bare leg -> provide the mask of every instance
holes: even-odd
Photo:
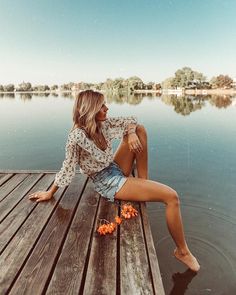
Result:
[[[143,125],[138,125],[137,130],[138,131],[136,131],[143,148],[143,151],[139,153],[135,153],[136,162],[137,166],[138,177],[141,178],[148,179],[148,151],[147,138],[147,134],[146,130]]]
[[[200,267],[195,257],[191,253],[188,247],[185,239],[180,208],[180,204],[178,195],[176,191],[166,185],[147,179],[148,172],[147,171],[147,137],[145,132],[143,131],[144,127],[140,124],[141,128],[137,128],[137,133],[144,148],[143,152],[139,154],[135,154],[136,157],[138,174],[139,178],[134,178],[128,177],[128,179],[121,189],[117,192],[115,197],[116,199],[134,201],[160,201],[166,204],[166,220],[169,231],[177,247],[174,252],[176,258],[187,265],[192,271],[198,271]],[[134,158],[134,154],[128,149],[127,139],[124,139],[117,151],[114,160],[120,167],[123,170],[124,174],[128,176],[130,172]]]

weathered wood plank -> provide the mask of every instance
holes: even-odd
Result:
[[[142,215],[143,229],[146,242],[146,246],[149,263],[151,270],[152,279],[154,290],[154,294],[159,295],[165,295],[164,288],[160,272],[159,265],[152,236],[151,229],[147,213],[146,204],[145,202],[140,202],[140,207]]]
[[[59,188],[53,200],[39,204],[28,200],[28,194],[35,191],[48,189],[54,180],[56,171],[34,170],[22,170],[18,175],[15,170],[8,174],[3,174],[0,169],[0,183],[3,195],[0,204],[0,217],[3,221],[0,225],[0,264],[0,293],[21,294],[59,294],[112,295],[165,294],[160,273],[145,202],[130,202],[138,210],[139,215],[129,220],[124,220],[112,235],[100,236],[96,231],[100,217],[112,221],[119,211],[118,205],[107,201],[95,192],[92,181],[78,172],[68,188]],[[134,165],[133,176],[137,176],[137,171]],[[30,175],[25,173],[35,173]]]
[[[16,232],[28,217],[28,216],[35,207],[37,204],[28,199],[28,195],[26,195],[18,204],[12,212],[1,222],[0,227],[0,253],[1,253],[9,242]],[[33,187],[29,193],[34,192],[40,190],[44,190],[49,188],[54,178],[54,177],[50,175],[45,175],[44,177],[40,179],[38,183]]]
[[[1,185],[0,190],[0,201],[1,201],[13,190],[29,175],[27,174],[16,174],[8,180],[8,181]]]
[[[153,239],[151,231],[151,227],[149,221],[147,211],[146,202],[139,202],[140,209],[142,218],[142,222],[143,230],[145,241],[147,254],[150,267],[153,286],[155,295],[165,295],[164,288],[160,272],[159,265],[157,257]],[[133,174],[136,178],[138,176],[137,169],[136,165],[133,170]]]
[[[24,207],[28,207],[28,203],[31,203],[34,207],[37,206],[33,212],[28,218],[13,237],[5,250],[0,257],[0,263],[1,267],[0,276],[0,284],[3,295],[9,289],[17,274],[20,270],[26,258],[38,237],[46,222],[48,217],[54,206],[55,200],[50,204],[49,202],[40,204],[33,202],[27,199],[28,200],[21,201],[21,206],[23,215],[27,214],[27,210],[23,211]],[[41,188],[45,190],[48,186],[48,181],[52,182],[52,177],[48,175],[45,179],[44,183],[45,187],[41,182]],[[5,233],[1,234],[1,240],[7,236],[7,240],[9,240],[9,234],[8,230],[6,229]],[[15,219],[12,219],[17,222],[17,216],[21,217],[21,213],[16,214],[13,210]],[[61,194],[60,189],[57,193],[57,198],[59,198]],[[40,215],[40,209],[44,213]],[[23,223],[21,221],[18,227]],[[9,232],[13,234],[14,230]],[[3,244],[2,240],[0,244]],[[42,218],[45,217],[45,220]]]
[[[35,184],[40,178],[41,176],[38,174],[31,174],[33,175],[28,175],[28,177],[23,180],[18,187],[13,190],[8,196],[9,197],[5,198],[1,203],[0,201],[0,223],[6,215],[16,206],[25,195]]]
[[[124,220],[120,229],[120,274],[121,294],[125,294],[136,295],[140,294],[145,295],[149,295],[154,294],[152,283],[152,279],[148,260],[142,228],[141,217],[141,213],[137,202],[130,202],[135,209],[138,210],[138,216],[127,220]],[[122,201],[121,206],[127,202]]]
[[[10,292],[10,294],[28,294],[33,295],[42,294],[46,285],[51,272],[60,252],[60,248],[62,247],[68,228],[75,212],[76,206],[80,199],[84,186],[85,180],[84,176],[79,179],[77,174],[69,186],[52,215],[25,264]]]
[[[90,180],[87,184],[71,225],[60,256],[53,273],[51,280],[47,289],[46,294],[68,294],[66,295],[80,294],[80,288],[82,283],[84,272],[86,272],[87,262],[90,251],[90,244],[94,229],[94,223],[96,216],[99,199],[99,194],[94,191],[94,186]]]
[[[0,180],[0,186],[4,183],[14,175],[15,174],[12,173],[8,174],[2,174],[2,176]]]
[[[118,214],[118,207],[116,203],[112,203],[101,197],[99,207],[98,216],[96,220],[96,224],[93,235],[92,246],[90,255],[89,260],[88,268],[85,280],[83,294],[88,295],[94,295],[92,294],[103,295],[107,294],[111,295],[116,294],[117,264],[117,229],[112,234],[108,234],[104,236],[100,236],[96,231],[96,230],[99,225],[99,218],[103,218],[109,221],[114,221],[114,217]]]
[[[3,174],[11,174],[9,173],[13,174],[30,173],[44,173],[42,174],[46,173],[47,174],[52,173],[54,174],[58,172],[60,170],[0,170],[0,173]],[[76,174],[81,174],[79,170],[76,170]]]

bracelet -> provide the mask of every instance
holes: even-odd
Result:
[[[130,134],[135,133],[135,130],[129,130],[127,134],[129,135]]]

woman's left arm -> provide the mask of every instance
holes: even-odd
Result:
[[[138,123],[137,117],[133,116],[123,117],[124,116],[120,116],[116,117],[108,117],[108,119],[106,121],[107,125],[108,124],[110,136],[111,136],[111,139],[120,139],[124,136],[128,134],[128,133],[131,128],[131,131],[135,130],[136,127]]]
[[[143,151],[143,148],[138,136],[136,133],[136,125],[130,124],[128,127],[128,143],[130,151],[137,153],[139,153]]]

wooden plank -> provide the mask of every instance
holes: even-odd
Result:
[[[158,261],[155,248],[153,239],[151,231],[151,228],[147,212],[146,202],[139,202],[142,219],[142,224],[145,241],[147,252],[148,259],[151,271],[152,283],[153,283],[154,293],[156,295],[165,295],[164,288],[162,280]],[[133,174],[136,178],[138,176],[137,169],[136,165],[133,170]]]
[[[85,177],[79,179],[78,174],[68,187],[59,204],[56,208],[47,224],[25,264],[10,292],[10,294],[28,294],[33,295],[42,294],[47,283],[48,278],[60,252],[62,246],[69,226],[75,212],[76,206],[80,199],[80,197],[84,187]],[[21,241],[23,242],[26,236],[21,235]],[[9,252],[8,256],[12,256]]]
[[[137,202],[130,202],[133,207],[138,211],[138,216],[123,221],[120,230],[120,282],[121,294],[137,295],[140,294],[149,295],[154,294],[154,290],[153,290],[151,273],[148,260],[142,228],[141,213]],[[128,202],[122,201],[121,204],[122,205]]]
[[[9,174],[2,174],[2,176],[0,180],[0,186],[4,183],[14,175],[13,173]]]
[[[19,230],[11,241],[6,249],[3,253],[0,259],[0,263],[1,267],[0,272],[0,283],[2,292],[8,292],[15,280],[19,271],[20,271],[23,266],[26,259],[30,252],[33,248],[37,239],[40,235],[52,212],[54,208],[57,204],[60,199],[63,192],[63,188],[59,188],[55,194],[53,199],[49,202],[45,202],[37,205],[35,209]]]
[[[140,202],[140,207],[142,215],[143,227],[144,234],[145,238],[146,246],[148,257],[149,263],[151,270],[152,279],[154,290],[154,294],[159,295],[165,295],[164,288],[162,281],[159,265],[152,236],[151,229],[147,213],[146,204],[145,202]]]
[[[83,277],[87,267],[87,262],[90,251],[91,236],[93,235],[94,229],[94,222],[97,215],[97,210],[99,199],[99,194],[94,192],[94,184],[89,180],[76,212],[58,261],[55,267],[53,274],[46,292],[46,294],[68,294],[80,294],[80,288],[82,284]]]
[[[54,174],[58,172],[60,170],[0,170],[0,173],[7,174],[11,173],[15,174],[16,172],[16,174],[25,173],[45,173],[47,174],[52,173]],[[76,170],[76,174],[77,173],[81,174],[79,170]]]
[[[12,210],[35,184],[40,178],[41,176],[38,174],[31,174],[33,175],[28,175],[28,177],[23,180],[18,187],[17,187],[9,194],[7,198],[6,198],[1,202],[0,203],[0,223],[6,215]]]
[[[112,234],[108,234],[104,236],[100,236],[96,231],[96,230],[99,225],[99,218],[103,218],[109,221],[114,221],[114,217],[118,214],[118,207],[116,203],[112,203],[101,197],[99,207],[98,216],[96,220],[96,225],[94,230],[93,237],[91,252],[89,259],[89,263],[84,285],[83,294],[88,295],[100,294],[104,294],[115,295],[117,287],[116,285],[117,277],[117,229]]]
[[[13,186],[0,204],[0,217],[5,218],[0,225],[0,249],[3,253],[0,259],[0,277],[1,293],[20,294],[84,294],[88,295],[111,294],[133,295],[144,294],[165,294],[160,273],[145,202],[130,202],[139,212],[138,216],[129,220],[125,220],[112,235],[100,236],[96,231],[100,217],[112,221],[119,211],[117,205],[107,201],[94,191],[93,183],[89,178],[85,190],[83,191],[87,178],[77,172],[75,178],[68,188],[60,188],[55,195],[55,200],[38,204],[28,200],[28,193],[40,190],[44,190],[50,186],[55,177],[56,170],[44,176],[39,173],[24,178],[17,187]],[[12,179],[21,179],[12,174],[1,174],[0,183],[4,178],[3,185],[10,189],[6,184]],[[133,175],[137,177],[137,170],[133,170]],[[81,199],[77,196],[83,193]],[[27,193],[31,186],[31,190]]]
[[[28,195],[26,195],[18,204],[15,208],[3,221],[0,225],[0,254],[1,254],[6,246],[20,227],[24,222],[35,207],[37,204],[28,199]],[[48,189],[51,185],[53,180],[54,180],[54,176],[52,175],[45,175],[44,177],[40,179],[38,183],[31,189],[29,193],[32,193],[39,190],[44,190]]]
[[[6,182],[5,183],[1,185],[0,190],[0,201],[1,201],[13,190],[29,175],[27,174],[19,174],[15,175]]]

